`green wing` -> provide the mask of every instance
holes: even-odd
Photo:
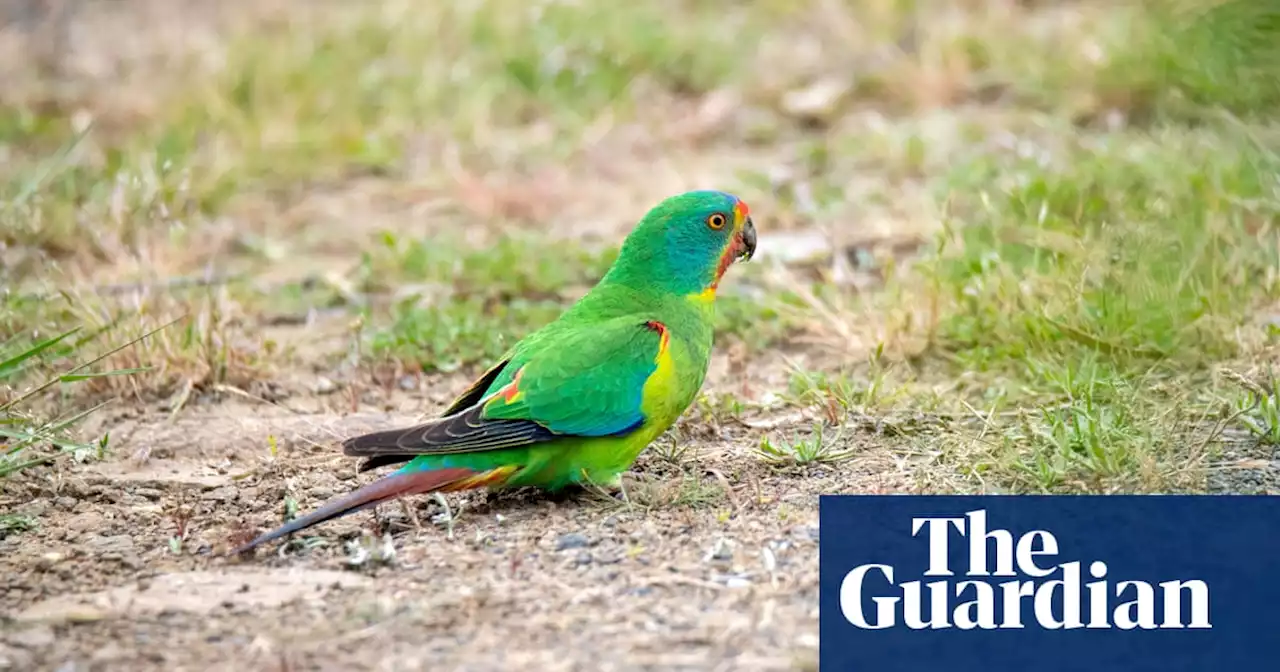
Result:
[[[369,457],[360,470],[406,461],[417,455],[442,455],[504,449],[527,446],[567,436],[595,437],[627,434],[646,421],[641,407],[644,387],[654,370],[665,332],[663,326],[630,316],[552,333],[514,348],[509,359],[493,367],[451,406],[452,414],[411,428],[379,432],[350,439],[343,444],[345,454]]]
[[[602,436],[628,433],[644,421],[642,406],[644,386],[654,371],[663,339],[663,326],[632,317],[624,317],[569,332],[563,336],[539,343],[535,351],[524,356],[518,350],[504,373],[490,389],[481,417],[487,420],[525,420],[535,422],[557,435]]]

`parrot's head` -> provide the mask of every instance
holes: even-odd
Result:
[[[756,250],[757,234],[747,204],[734,195],[719,191],[692,191],[667,198],[649,211],[624,242],[611,275],[629,282],[676,294],[712,298],[726,270],[736,261],[750,259]]]

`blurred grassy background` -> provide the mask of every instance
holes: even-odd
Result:
[[[51,429],[104,399],[163,400],[172,411],[267,381],[287,385],[303,372],[351,386],[383,374],[472,370],[573,301],[605,271],[625,230],[662,196],[707,186],[739,192],[759,214],[762,260],[740,270],[720,303],[720,348],[739,366],[777,369],[781,383],[716,408],[816,409],[835,425],[870,416],[912,435],[906,458],[924,489],[1002,491],[1269,490],[1276,476],[1218,482],[1242,463],[1257,472],[1256,447],[1280,440],[1273,375],[1277,329],[1277,110],[1280,6],[1262,2],[802,1],[661,0],[648,3],[482,1],[459,3],[265,1],[216,3],[87,0],[13,5],[0,49],[0,344],[0,429],[10,428],[6,465],[62,453]],[[129,345],[36,396],[24,392],[125,343]],[[39,344],[74,327],[95,336],[61,348]]]

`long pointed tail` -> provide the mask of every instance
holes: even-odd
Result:
[[[454,491],[494,484],[501,481],[515,471],[517,467],[503,467],[481,472],[463,468],[448,468],[422,471],[396,472],[325,504],[316,510],[267,533],[231,551],[228,555],[238,555],[267,542],[275,540],[312,526],[406,495],[423,494],[435,491]]]

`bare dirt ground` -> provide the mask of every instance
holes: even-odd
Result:
[[[4,485],[3,496],[13,511],[39,517],[39,528],[1,540],[6,626],[3,653],[10,669],[107,670],[301,669],[634,670],[817,669],[818,494],[913,491],[905,466],[893,459],[894,439],[869,427],[848,438],[861,457],[835,467],[769,467],[752,454],[760,428],[797,427],[794,411],[754,414],[721,425],[695,416],[676,429],[687,452],[672,461],[647,452],[627,480],[627,502],[587,491],[551,496],[532,491],[449,495],[449,512],[428,497],[335,521],[313,531],[319,543],[272,545],[245,559],[220,557],[229,547],[280,522],[286,495],[304,512],[371,479],[356,476],[354,462],[337,454],[335,439],[435,414],[469,382],[465,377],[437,375],[413,379],[413,390],[366,388],[354,403],[345,389],[317,395],[300,382],[271,384],[271,401],[228,392],[199,402],[174,417],[164,408],[133,407],[97,417],[118,449],[102,462],[53,470]],[[733,375],[723,354],[713,365],[707,389],[766,390],[786,380],[780,360]],[[382,557],[385,534],[391,534],[393,558]],[[348,547],[356,539],[375,556]]]
[[[396,411],[345,413],[331,397],[291,396],[281,401],[299,412],[234,400],[202,405],[168,423],[164,414],[139,409],[109,421],[118,444],[152,452],[145,464],[118,458],[6,489],[5,499],[26,501],[18,509],[40,514],[40,530],[4,541],[5,609],[17,619],[5,649],[13,669],[792,669],[816,666],[817,493],[893,491],[907,487],[891,470],[810,469],[786,474],[752,465],[745,428],[726,426],[717,436],[696,440],[693,464],[682,471],[650,455],[639,463],[629,489],[630,506],[589,494],[552,498],[534,493],[451,497],[449,525],[434,501],[411,501],[423,530],[394,507],[334,522],[318,533],[329,543],[299,554],[267,547],[251,560],[215,558],[241,530],[274,526],[288,492],[304,510],[356,485],[353,464],[333,453],[332,438],[412,419],[415,411],[439,409],[440,391],[460,386],[457,378],[422,381],[434,394],[398,392],[368,405]],[[353,567],[339,540],[370,528],[394,532],[395,558],[390,565]],[[194,552],[177,556],[168,548],[177,521],[186,521],[184,545]],[[266,459],[265,435],[278,437],[278,459]],[[700,497],[714,505],[687,505]]]
[[[900,360],[919,355],[921,301],[876,311],[883,273],[860,274],[836,263],[834,284],[858,299],[841,306],[814,301],[804,319],[823,326],[769,348],[751,348],[741,333],[721,341],[706,384],[707,400],[730,396],[746,410],[725,413],[703,402],[640,458],[628,480],[626,502],[591,491],[554,496],[531,492],[420,497],[334,521],[240,559],[221,555],[235,544],[370,480],[335,447],[345,437],[434,415],[468,384],[475,365],[453,373],[413,374],[411,367],[348,362],[353,316],[340,309],[306,308],[302,317],[247,308],[197,318],[228,354],[220,365],[184,360],[175,342],[151,351],[163,365],[142,391],[120,382],[116,402],[87,420],[84,436],[110,435],[110,449],[99,459],[62,459],[0,480],[0,511],[37,522],[0,538],[0,670],[797,670],[817,670],[818,496],[824,494],[1007,489],[975,465],[985,444],[1076,450],[1079,437],[986,438],[992,418],[969,405],[979,429],[952,442],[903,435],[881,416],[840,417],[838,447],[852,457],[835,463],[773,464],[759,455],[762,436],[805,436],[830,408],[792,402],[797,371],[844,372],[885,342]],[[815,234],[820,250],[877,250],[903,262],[944,223],[926,182],[958,155],[985,143],[1009,154],[1056,153],[1051,137],[1035,148],[1018,136],[1044,134],[1038,109],[1018,118],[986,102],[964,39],[945,54],[922,50],[866,88],[903,111],[903,128],[875,107],[833,112],[844,92],[823,94],[824,72],[865,66],[834,61],[829,47],[858,41],[841,3],[817,2],[803,21],[830,31],[811,42],[780,29],[758,45],[762,62],[784,63],[802,85],[781,140],[746,140],[754,122],[739,86],[660,99],[627,123],[587,125],[571,157],[487,172],[454,164],[458,148],[428,132],[396,169],[304,180],[265,192],[248,189],[174,245],[165,230],[79,233],[58,244],[72,249],[59,266],[85,288],[200,274],[213,266],[247,270],[262,287],[314,281],[338,286],[381,230],[419,241],[450,236],[478,245],[521,230],[586,247],[612,242],[660,198],[685,189],[735,183],[748,166],[775,179],[751,203],[761,227],[761,263],[811,273],[795,261]],[[195,11],[188,3],[90,2],[52,43],[73,45],[70,56],[42,53],[42,70],[0,67],[12,99],[31,87],[39,107],[84,106],[106,138],[149,121],[184,70],[163,65],[194,54],[196,73],[228,60],[225,26],[304,13],[296,2],[238,3]],[[1149,490],[1182,487],[1205,458],[1201,449],[1183,473],[1150,459],[1104,456],[1080,469],[1056,453],[1043,458],[1044,480],[1109,491],[1110,483],[1142,481]],[[1208,478],[1210,489],[1276,493],[1280,466],[1272,451],[1225,423],[1201,443],[1224,441],[1230,468]],[[937,20],[942,36],[972,29],[978,42],[1023,26],[1034,37],[1071,17],[1036,3],[1007,2]],[[936,399],[996,387],[1002,374],[977,370],[920,384]],[[760,292],[759,278],[733,269],[725,291]],[[557,129],[533,126],[516,143],[551,145]],[[842,195],[818,215],[810,206],[813,185]],[[41,265],[39,254],[0,248],[0,261]],[[498,153],[505,140],[475,131],[476,152]],[[269,341],[288,354],[251,361],[237,353],[262,350]],[[1151,430],[1143,421],[1117,422],[1112,436]],[[111,39],[137,25],[153,26],[144,40]],[[1006,454],[989,448],[981,466],[1004,469]],[[989,61],[1016,61],[993,39]],[[218,108],[228,126],[258,122]],[[757,96],[780,74],[761,67]],[[175,308],[147,291],[139,305]],[[265,147],[269,174],[286,161]],[[260,137],[290,133],[263,121]],[[287,103],[279,110],[310,119]]]

